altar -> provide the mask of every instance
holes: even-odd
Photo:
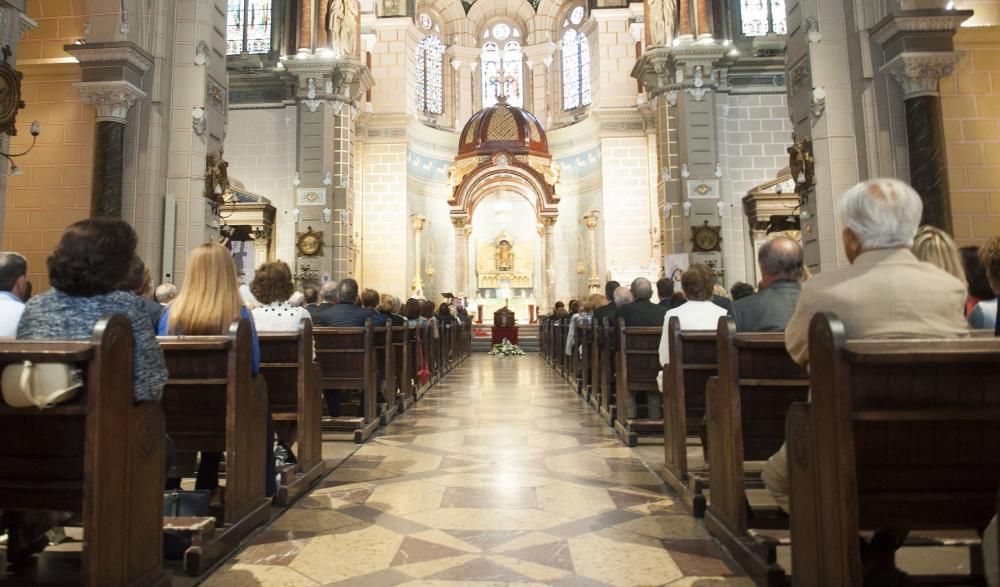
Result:
[[[478,313],[484,323],[489,322],[497,310],[506,307],[513,312],[518,324],[528,324],[534,321],[537,315],[537,304],[534,294],[534,251],[532,242],[517,241],[507,232],[503,231],[487,242],[478,242],[476,267],[477,277],[477,295],[474,301],[480,309]]]

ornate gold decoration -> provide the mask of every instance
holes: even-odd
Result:
[[[796,185],[795,192],[800,194],[814,187],[816,182],[815,173],[815,163],[812,150],[811,140],[807,138],[797,142],[792,146],[788,148],[789,158],[789,172],[793,179]]]
[[[696,252],[704,252],[721,251],[721,237],[720,235],[721,227],[715,226],[709,226],[707,219],[702,227],[692,227],[694,250]]]
[[[532,243],[516,243],[509,234],[503,232],[494,238],[492,243],[480,243],[477,250],[477,257],[476,268],[479,287],[488,289],[501,287],[501,283],[508,282],[511,288],[531,288],[533,281]]]
[[[3,61],[0,65],[0,132],[13,136],[17,136],[16,117],[19,110],[25,107],[25,103],[21,99],[21,82],[24,75],[13,68],[8,61],[12,53],[9,45],[2,48]]]
[[[455,165],[451,166],[448,171],[449,175],[449,183],[453,188],[459,186],[466,175],[472,170],[480,164],[478,158],[468,158],[456,161]]]
[[[205,188],[204,197],[209,200],[219,204],[223,203],[225,194],[230,190],[230,184],[228,178],[228,163],[224,158],[224,148],[220,148],[218,155],[209,154],[205,157],[207,165],[205,179]]]
[[[516,121],[512,113],[509,108],[497,108],[491,117],[487,133],[487,139],[491,141],[514,141],[518,140],[518,134]]]
[[[323,239],[321,232],[314,232],[309,225],[305,233],[299,233],[297,240],[297,247],[300,254],[307,257],[316,256],[322,252]]]

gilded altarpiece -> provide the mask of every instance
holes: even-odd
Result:
[[[479,243],[477,247],[477,285],[480,290],[505,288],[510,289],[533,289],[533,248],[531,242],[517,243],[505,232],[491,242]]]

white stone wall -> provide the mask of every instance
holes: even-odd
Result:
[[[787,148],[792,144],[792,125],[788,114],[786,94],[782,93],[744,95],[720,95],[717,104],[719,120],[720,160],[723,169],[722,186],[722,201],[728,205],[721,220],[726,287],[740,281],[755,282],[754,253],[750,248],[748,223],[742,207],[742,198],[754,187],[777,177],[780,171],[788,166]]]
[[[413,104],[413,88],[407,82],[411,77],[413,69],[413,54],[406,51],[408,34],[408,29],[413,25],[410,18],[389,18],[377,20],[374,27],[377,40],[372,50],[371,70],[375,83],[372,93],[372,105],[376,113],[408,112],[408,105]]]
[[[635,106],[638,93],[638,82],[630,75],[636,61],[636,41],[629,29],[630,11],[626,9],[606,9],[594,11],[591,16],[597,19],[598,31],[596,48],[592,46],[592,58],[598,74],[594,84],[595,108],[629,108]]]
[[[612,270],[628,267],[646,266],[657,261],[651,258],[651,207],[654,200],[650,190],[649,161],[650,155],[646,136],[602,139],[603,212],[598,229],[603,228],[604,240],[604,255],[608,268]]]
[[[398,296],[405,300],[409,293],[407,274],[408,259],[412,259],[413,251],[406,193],[406,143],[393,143],[365,144],[362,162],[364,172],[361,217],[360,226],[354,227],[361,232],[361,261],[360,280],[364,286]]]
[[[274,105],[249,109],[230,107],[225,155],[230,164],[228,170],[230,178],[241,181],[247,190],[268,198],[276,209],[275,253],[277,258],[295,266],[295,223],[292,211],[295,206],[295,192],[293,181],[295,176],[296,130],[297,108],[293,105]]]

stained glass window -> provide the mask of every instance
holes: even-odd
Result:
[[[582,6],[576,6],[564,24],[566,29],[563,35],[561,44],[562,58],[562,73],[564,110],[571,110],[591,104],[590,67],[591,60],[589,43],[586,35],[579,30],[579,25],[583,22],[584,10]]]
[[[418,45],[416,58],[417,110],[433,114],[443,114],[443,57],[445,48],[440,39],[435,35],[428,35]]]
[[[749,37],[763,36],[772,33],[782,35],[787,34],[787,18],[785,8],[785,0],[741,0],[741,18],[743,35]]]
[[[523,54],[521,44],[515,39],[520,38],[520,31],[515,27],[501,22],[485,32],[486,41],[483,45],[481,58],[482,96],[483,108],[497,104],[501,83],[508,103],[519,107],[523,106],[524,97],[522,92],[523,76]],[[499,42],[512,38],[504,44],[502,50]]]
[[[244,52],[254,54],[267,53],[271,50],[272,0],[227,0],[227,55],[237,55]]]

